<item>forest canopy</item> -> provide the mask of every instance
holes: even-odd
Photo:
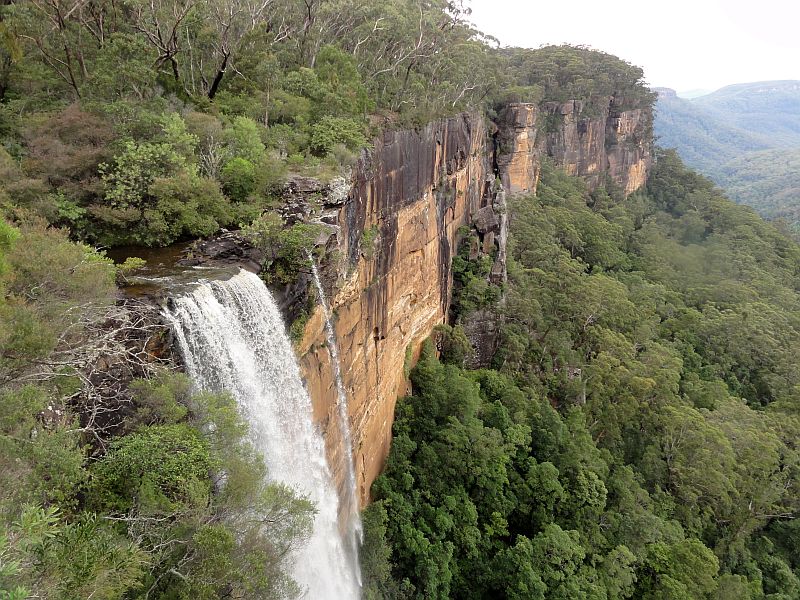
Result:
[[[374,502],[366,511],[366,598],[687,599],[790,599],[800,594],[800,453],[800,376],[795,361],[800,342],[800,246],[748,210],[727,200],[709,181],[685,168],[673,151],[661,152],[646,189],[626,199],[601,188],[589,194],[584,183],[546,164],[537,194],[512,200],[509,275],[504,301],[483,303],[481,319],[488,309],[501,318],[500,344],[491,369],[465,370],[464,357],[472,350],[462,330],[476,304],[455,298],[460,308],[455,326],[438,334],[441,361],[430,345],[411,375],[413,394],[398,403],[392,448],[386,471],[373,485]]]
[[[74,239],[106,247],[122,245],[166,246],[178,240],[210,235],[222,228],[245,226],[279,204],[282,185],[288,175],[311,175],[326,181],[347,172],[365,145],[381,128],[417,126],[463,110],[483,110],[513,99],[547,103],[581,97],[590,107],[614,100],[616,109],[653,103],[638,68],[608,54],[573,46],[503,50],[469,23],[469,7],[460,1],[368,0],[163,0],[143,2],[19,0],[0,7],[3,34],[0,45],[0,207],[11,220],[33,214],[56,226],[69,228]]]

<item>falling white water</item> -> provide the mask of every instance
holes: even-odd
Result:
[[[203,281],[190,292],[175,299],[168,311],[189,375],[201,389],[229,392],[234,396],[250,425],[250,434],[255,447],[263,453],[270,479],[288,484],[314,501],[317,509],[313,532],[308,543],[295,554],[294,578],[305,588],[307,599],[353,600],[360,596],[358,567],[354,556],[346,548],[338,527],[338,498],[325,457],[323,439],[313,424],[311,401],[301,379],[299,369],[278,308],[263,282],[255,274],[241,271],[226,281]]]
[[[316,264],[310,255],[313,277],[325,319],[325,325],[328,348],[331,356],[332,368],[337,390],[337,401],[340,431],[342,439],[343,457],[347,479],[347,490],[348,496],[345,500],[349,549],[356,565],[358,565],[358,551],[363,539],[363,531],[358,506],[357,491],[355,473],[352,455],[352,443],[347,402],[347,396],[342,379],[336,338],[329,307]],[[361,581],[360,568],[357,567],[356,575],[360,585]]]

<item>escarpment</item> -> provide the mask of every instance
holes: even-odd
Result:
[[[563,103],[549,102],[540,105],[529,103],[510,103],[500,114],[498,121],[498,133],[497,166],[507,193],[536,192],[541,156],[548,156],[569,174],[583,177],[591,190],[606,183],[607,176],[628,195],[644,185],[651,161],[652,113],[648,107],[622,110],[623,100],[613,97],[598,109],[596,102],[590,106],[578,99]]]
[[[505,264],[505,194],[535,192],[543,154],[571,173],[584,176],[592,189],[606,182],[606,175],[628,194],[643,186],[650,163],[649,109],[618,111],[612,98],[606,109],[595,115],[586,115],[580,102],[538,105],[520,103],[507,105],[494,123],[475,113],[440,120],[416,131],[386,131],[361,157],[352,174],[349,193],[316,193],[322,204],[317,219],[329,233],[320,270],[333,317],[343,382],[347,394],[357,483],[361,504],[368,502],[370,486],[381,470],[388,453],[396,398],[407,391],[407,370],[435,326],[446,321],[452,286],[451,261],[462,235],[472,229],[479,238],[483,251],[496,256],[491,278],[503,280]],[[325,333],[323,310],[312,310],[297,348],[305,380],[314,403],[315,417],[325,434],[328,458],[337,480],[343,486],[344,452],[336,425],[337,390]],[[302,204],[297,195],[289,204]]]
[[[460,228],[481,208],[491,204],[494,183],[486,121],[477,115],[464,115],[430,124],[422,130],[389,132],[375,141],[372,151],[363,155],[353,175],[353,185],[347,200],[337,211],[337,233],[327,242],[330,259],[322,268],[322,277],[328,292],[339,349],[342,378],[348,397],[358,488],[362,504],[367,498],[371,482],[379,473],[388,452],[396,397],[405,392],[404,366],[414,359],[422,342],[445,317],[451,288],[450,265]],[[301,366],[315,406],[315,414],[325,430],[329,461],[335,471],[343,463],[339,434],[335,429],[336,391],[325,334],[322,310],[316,310],[308,321],[299,349]]]

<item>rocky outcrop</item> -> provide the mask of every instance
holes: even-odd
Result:
[[[522,193],[535,193],[539,178],[541,161],[541,149],[538,143],[539,125],[539,106],[531,103],[514,103],[508,105],[499,115],[497,124],[498,129],[495,135],[496,147],[496,166],[506,192],[511,194]]]
[[[508,193],[535,193],[539,177],[542,156],[546,155],[569,174],[583,177],[592,190],[605,183],[607,176],[628,195],[643,186],[651,163],[651,139],[652,115],[649,109],[622,109],[625,99],[613,97],[600,109],[594,104],[590,107],[577,100],[562,103],[550,102],[541,106],[530,103],[512,103],[505,107],[498,117],[496,139],[496,165],[504,187]]]
[[[181,266],[239,266],[256,273],[261,269],[263,258],[263,252],[255,247],[238,232],[224,231],[211,239],[195,241],[185,252],[185,256],[176,263]]]
[[[594,104],[590,107],[577,100],[564,103],[546,103],[545,108],[546,130],[539,143],[542,152],[551,157],[557,165],[565,169],[568,174],[584,177],[591,190],[605,183],[607,176],[628,195],[644,185],[651,162],[651,134],[652,116],[650,111],[641,109],[620,110],[624,103],[622,98],[612,97],[606,106],[599,108]]]
[[[606,119],[606,151],[608,176],[621,188],[626,196],[641,188],[645,185],[652,162],[652,110],[638,109],[618,110],[623,100],[614,98],[609,106],[609,113]]]

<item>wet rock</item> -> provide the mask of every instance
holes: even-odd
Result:
[[[256,273],[260,270],[264,257],[262,251],[256,248],[248,241],[242,237],[239,232],[224,231],[220,234],[207,240],[198,240],[187,249],[185,258],[178,261],[178,265],[185,266],[239,266]]]

